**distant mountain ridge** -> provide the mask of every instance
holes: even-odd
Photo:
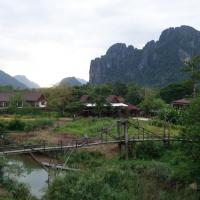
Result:
[[[86,84],[89,83],[85,80],[80,78],[75,78],[80,82],[82,83],[80,84]]]
[[[81,79],[74,77],[67,77],[63,79],[62,79],[60,83],[60,85],[64,85],[75,86],[80,86],[87,83],[88,82],[83,79]]]
[[[36,83],[32,81],[29,80],[26,76],[22,75],[18,75],[14,76],[14,78],[25,85],[29,88],[31,89],[36,88],[40,88],[40,86]]]
[[[178,81],[186,78],[186,74],[182,72],[182,68],[184,65],[184,61],[191,59],[194,55],[200,55],[200,31],[197,30],[189,26],[180,26],[182,27],[170,28],[167,29],[162,32],[158,41],[151,41],[146,44],[143,49],[138,49],[131,46],[127,46],[123,43],[119,43],[115,44],[109,48],[105,55],[102,56],[91,61],[90,68],[90,73],[89,84],[99,84],[120,81],[125,83],[134,82],[145,86],[158,87],[164,86],[170,83]]]
[[[20,82],[13,77],[1,70],[0,71],[0,86],[11,86],[15,88],[24,89],[28,87],[24,84]]]

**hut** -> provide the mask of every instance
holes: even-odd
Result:
[[[186,99],[182,98],[184,99],[180,99],[172,102],[172,106],[175,108],[181,109],[187,107],[189,104],[190,106],[191,100]]]

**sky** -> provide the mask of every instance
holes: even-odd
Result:
[[[171,27],[176,27],[182,25],[188,25],[200,30],[200,14],[199,10],[200,4],[200,0],[170,0],[166,1],[162,0],[0,0],[0,69],[12,75],[24,75],[44,87],[53,85],[65,77],[75,76],[89,81],[89,73],[90,61],[96,57],[103,55],[112,44],[120,42],[132,45],[137,48],[142,48],[149,40],[158,40],[161,33],[164,29]]]

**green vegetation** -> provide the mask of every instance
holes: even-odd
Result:
[[[109,156],[103,154],[97,151],[75,151],[69,154],[60,155],[60,160],[67,163],[69,167],[82,169],[81,171],[64,173],[54,181],[46,192],[44,199],[49,200],[53,199],[62,200],[68,199],[75,200],[84,199],[88,200],[93,199],[134,200],[198,200],[200,195],[197,191],[200,184],[200,146],[199,142],[200,138],[200,97],[198,97],[198,85],[200,77],[199,64],[199,56],[186,63],[186,70],[190,75],[190,81],[171,84],[159,90],[153,89],[148,89],[132,83],[127,85],[123,83],[119,82],[94,86],[88,85],[72,87],[64,86],[58,86],[46,89],[41,89],[44,93],[47,99],[49,108],[52,112],[43,112],[27,106],[21,110],[16,107],[17,102],[21,101],[20,96],[16,96],[12,101],[6,113],[14,113],[15,117],[8,115],[3,115],[0,119],[0,135],[5,134],[8,132],[25,132],[21,141],[29,143],[35,143],[48,137],[52,137],[50,141],[54,144],[65,134],[69,134],[78,138],[83,137],[99,138],[102,136],[110,139],[117,134],[116,126],[117,118],[102,117],[106,109],[112,110],[108,105],[105,109],[105,104],[107,104],[106,97],[110,95],[118,95],[124,97],[126,103],[137,104],[142,110],[143,116],[154,116],[151,120],[145,121],[129,118],[129,121],[137,125],[128,127],[129,136],[136,136],[142,134],[142,130],[138,130],[135,126],[139,126],[154,133],[163,135],[165,128],[169,131],[170,135],[178,138],[190,140],[189,142],[183,141],[169,144],[166,142],[155,142],[149,141],[132,144],[132,149],[130,150],[129,160],[124,160],[124,152],[117,156],[117,148],[112,146],[110,150],[105,149]],[[1,186],[8,193],[2,198],[10,200],[27,199],[28,195],[32,200],[29,189],[24,185],[5,178],[3,170],[7,163],[3,158],[0,158],[0,180]],[[84,106],[79,100],[82,95],[89,95],[91,98],[91,103],[96,103],[93,114],[97,117],[81,118],[74,115],[80,115]],[[181,110],[173,108],[169,103],[174,100],[181,98],[188,98],[192,99],[192,91],[194,98],[189,106]],[[53,134],[45,133],[39,137],[40,131],[35,138],[31,138],[25,139],[30,131],[40,130],[51,126],[53,129]],[[55,119],[60,116],[74,116],[73,121],[64,120],[59,122],[55,129],[53,125]],[[0,88],[3,91],[7,89],[12,91],[12,88]],[[5,113],[2,109],[0,112]]]
[[[100,134],[103,128],[108,128],[108,136],[116,136],[116,126],[117,120],[113,118],[94,118],[91,117],[87,118],[82,118],[74,121],[68,122],[55,128],[55,133],[69,133],[73,135],[79,136],[83,136],[87,134],[89,137],[93,137],[97,136],[100,137]],[[163,127],[164,122],[160,120],[141,121],[137,120],[130,119],[130,121],[152,132],[162,135],[163,133]],[[181,127],[179,125],[171,124],[170,130],[172,135],[178,135],[178,131],[179,132]],[[129,136],[134,135],[141,134],[134,126],[129,126]]]
[[[52,126],[54,122],[54,120],[45,118],[32,119],[28,119],[12,118],[14,119],[4,120],[0,120],[0,133],[3,134],[10,131],[27,131],[27,132],[36,130],[45,128],[49,126]]]
[[[191,97],[192,93],[192,83],[189,81],[184,81],[186,82],[174,83],[170,84],[167,86],[161,89],[159,93],[160,96],[165,102],[170,103],[173,101],[187,97]]]
[[[59,126],[56,129],[55,127],[55,132],[64,133],[68,133],[73,134],[78,136],[82,136],[86,134],[89,136],[95,136],[99,133],[98,137],[99,136],[102,128],[110,125],[115,122],[115,120],[111,118],[94,118],[90,117],[92,118],[81,118],[81,119],[70,122],[67,122],[66,124]]]
[[[136,199],[145,200],[150,199],[177,200],[181,199],[186,200],[197,200],[200,195],[192,190],[185,179],[181,184],[174,173],[173,166],[169,164],[170,159],[165,162],[161,162],[154,160],[132,160],[126,161],[115,158],[110,160],[106,159],[100,154],[97,152],[92,153],[85,151],[74,153],[69,164],[75,164],[78,166],[85,166],[84,170],[80,172],[69,172],[63,177],[57,178],[50,186],[45,196],[45,200],[51,200],[55,199],[59,200],[70,199],[76,200],[81,199],[85,199],[89,200],[96,199],[108,199],[129,200]],[[157,158],[160,158],[164,155],[161,153]],[[148,153],[147,151],[143,155]]]
[[[196,88],[197,90],[197,84],[199,83],[200,79],[200,55],[199,55],[197,56],[196,56],[191,59],[185,63],[187,65],[184,67],[184,71],[188,73],[190,77],[190,81],[193,87],[193,97],[195,98],[197,94]]]
[[[154,113],[154,114],[158,112],[158,111],[166,106],[165,102],[161,99],[159,98],[155,98],[151,96],[147,97],[149,98],[144,99],[144,100],[140,105],[141,109],[144,110],[145,113],[148,114]]]

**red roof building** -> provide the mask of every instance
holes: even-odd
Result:
[[[0,93],[0,106],[1,108],[5,108],[9,106],[10,101],[15,97],[19,97],[20,101],[21,102],[17,102],[18,106],[19,107],[23,107],[24,103],[29,103],[27,104],[34,106],[32,107],[45,108],[47,105],[47,103],[43,94],[39,92],[32,92],[18,93],[12,92],[8,93],[4,92],[5,93]]]
[[[182,108],[188,106],[191,102],[191,100],[186,99],[182,98],[184,99],[180,99],[172,102],[173,107]]]
[[[111,95],[107,97],[106,100],[108,103],[124,103],[124,98],[120,96],[112,95]]]
[[[82,97],[81,95],[80,102],[83,103],[91,103],[91,97],[88,95],[83,95]]]
[[[141,109],[136,106],[132,104],[128,104],[128,109],[130,110],[141,111],[139,110]]]
[[[132,104],[128,104],[128,109],[130,114],[136,116],[138,116],[139,115],[141,110],[139,110],[141,109],[136,106]]]

